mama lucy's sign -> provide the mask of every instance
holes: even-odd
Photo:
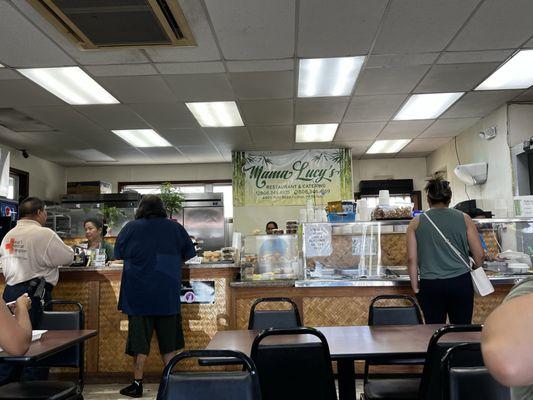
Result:
[[[233,189],[235,206],[256,205],[305,205],[307,199],[312,199],[316,204],[353,197],[352,190],[352,182],[351,151],[347,149],[328,149],[324,150],[304,150],[280,153],[266,152],[233,152]]]

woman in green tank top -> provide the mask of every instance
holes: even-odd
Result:
[[[408,257],[408,267],[412,288],[416,295],[424,314],[426,323],[446,323],[447,317],[452,324],[470,324],[472,318],[474,293],[469,270],[465,264],[446,242],[435,228],[429,219],[439,228],[444,235],[461,254],[462,258],[467,261],[471,252],[477,266],[481,266],[484,254],[477,229],[470,217],[460,211],[449,208],[452,192],[448,182],[438,176],[429,180],[425,188],[430,209],[425,213],[413,219],[408,228],[407,235]]]

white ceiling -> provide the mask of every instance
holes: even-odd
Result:
[[[32,154],[66,165],[91,165],[69,153],[73,150],[95,149],[115,159],[117,164],[230,162],[232,150],[267,150],[349,146],[356,157],[361,157],[376,139],[410,138],[414,140],[397,157],[425,156],[508,101],[533,101],[533,89],[479,92],[472,90],[520,48],[533,48],[533,2],[528,0],[388,0],[179,0],[198,45],[186,48],[158,48],[103,51],[81,51],[53,27],[24,0],[0,0],[0,63],[7,67],[0,69],[0,108],[15,108],[55,130],[44,132],[14,132],[0,126],[0,142],[19,148],[25,148]],[[368,57],[351,96],[331,98],[296,98],[298,58],[354,56]],[[26,79],[13,69],[23,67],[44,67],[79,65],[122,103],[117,105],[70,106]],[[411,93],[466,91],[465,95],[438,119],[425,121],[390,121]],[[190,101],[222,101],[235,100],[246,126],[233,128],[201,128],[184,104]],[[172,144],[171,148],[135,149],[110,132],[110,129],[154,128]],[[297,123],[340,123],[333,143],[295,144],[294,131]]]

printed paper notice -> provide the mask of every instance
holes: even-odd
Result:
[[[352,255],[357,256],[372,256],[377,254],[376,243],[377,245],[375,238],[370,236],[358,236],[352,237]]]
[[[304,230],[306,257],[329,257],[332,253],[332,230],[331,225],[325,224],[304,224]]]

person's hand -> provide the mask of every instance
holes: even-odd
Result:
[[[419,292],[419,288],[414,288],[413,286],[412,290],[413,288],[413,292],[415,293],[416,296]]]
[[[26,311],[30,309],[31,307],[31,300],[28,295],[29,294],[25,293],[16,300],[15,305],[15,313],[18,311],[24,310]]]

